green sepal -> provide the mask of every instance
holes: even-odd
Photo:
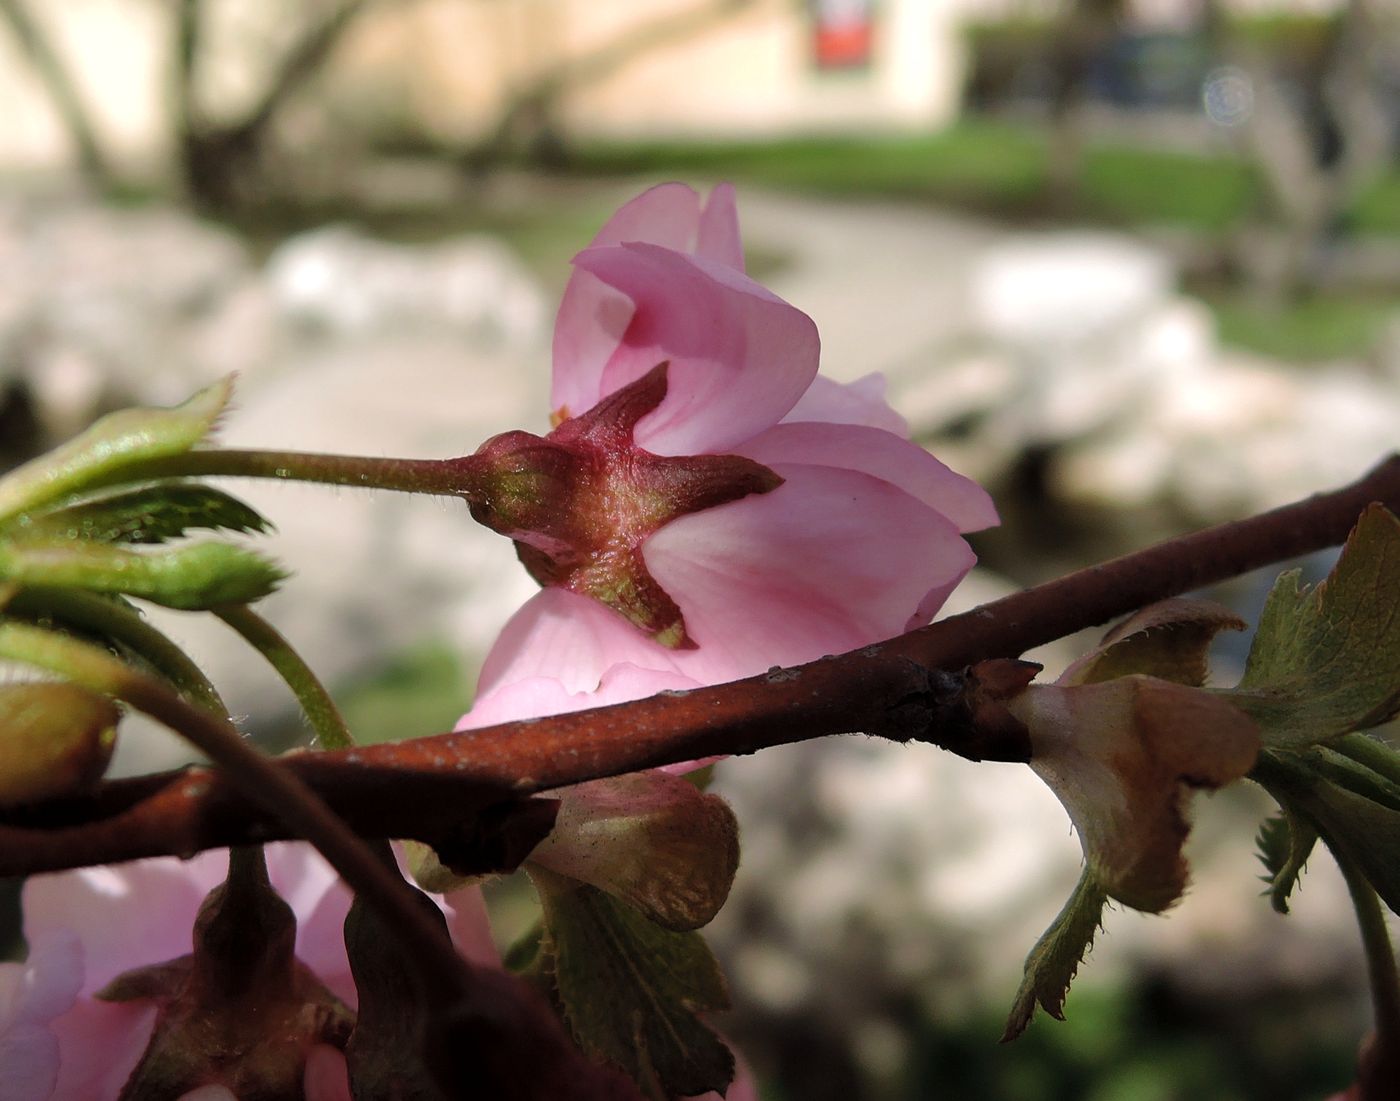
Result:
[[[1400,710],[1400,520],[1378,503],[1363,512],[1328,579],[1313,588],[1299,587],[1297,570],[1282,575],[1267,600],[1240,685],[1223,695],[1257,720],[1265,747],[1297,749],[1381,724]]]
[[[31,512],[43,505],[95,487],[120,481],[123,469],[150,460],[181,454],[205,440],[215,427],[232,394],[233,380],[232,375],[201,391],[179,406],[167,409],[133,408],[109,414],[67,443],[20,466],[0,480],[0,527],[6,526],[21,513]]]
[[[198,543],[155,552],[141,552],[101,543],[41,542],[27,539],[20,542],[0,543],[0,579],[28,585],[76,589],[135,597],[180,610],[204,610],[224,604],[253,602],[271,593],[287,575],[267,558],[253,551],[229,543],[215,542]]]
[[[248,534],[264,534],[272,525],[253,508],[225,492],[198,483],[178,482],[157,484],[84,501],[35,515],[27,513],[16,519],[11,532],[15,538],[34,537],[43,540],[82,540],[106,543],[154,544],[180,537],[192,530],[223,530]]]
[[[1289,912],[1289,899],[1301,876],[1318,839],[1317,831],[1308,820],[1285,807],[1282,813],[1265,820],[1261,825],[1256,840],[1257,854],[1267,873],[1261,877],[1268,886],[1267,892],[1273,909],[1282,915]]]
[[[599,890],[531,865],[530,871],[543,903],[543,929],[533,967],[546,980],[577,1045],[594,1061],[621,1069],[651,1101],[725,1091],[735,1075],[733,1053],[697,1015],[729,1008],[728,991],[718,963],[699,933],[670,931],[648,920],[640,911]],[[517,961],[528,952],[528,944],[516,956]]]
[[[1057,1019],[1064,1020],[1063,1007],[1070,984],[1091,948],[1108,900],[1107,892],[1096,881],[1087,867],[1069,900],[1027,956],[1022,983],[1016,993],[1001,1042],[1017,1039],[1029,1024],[1038,1006]]]

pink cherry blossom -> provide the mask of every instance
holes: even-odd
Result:
[[[0,964],[0,1065],[5,1066],[5,1101],[115,1101],[148,1045],[156,1022],[156,1009],[149,1001],[107,1002],[94,994],[124,972],[173,959],[191,952],[193,921],[206,895],[224,879],[228,864],[225,851],[209,851],[187,861],[167,857],[30,877],[23,890],[24,929],[31,951],[26,964]],[[297,919],[296,956],[339,998],[353,1008],[358,1001],[341,932],[351,901],[350,892],[316,851],[307,844],[285,843],[265,847],[271,884],[291,907]],[[497,965],[478,891],[464,891],[440,901],[459,949],[475,961]],[[323,1043],[309,1052],[304,1083],[308,1101],[350,1101],[344,1054]],[[224,1086],[212,1085],[187,1093],[182,1101],[226,1101],[234,1096]]]
[[[580,256],[559,310],[554,339],[553,413],[556,423],[580,415],[665,362],[669,384],[660,403],[636,423],[632,442],[642,451],[661,456],[736,455],[762,464],[784,480],[777,488],[674,517],[646,536],[639,549],[647,572],[680,610],[689,647],[671,648],[646,635],[620,614],[585,594],[549,584],[510,620],[484,664],[475,707],[461,722],[465,728],[637,698],[657,691],[727,681],[883,640],[929,619],[976,560],[962,535],[998,522],[988,494],[907,439],[907,426],[884,400],[882,380],[873,375],[847,386],[818,376],[819,341],[812,319],[744,275],[733,188],[719,185],[705,204],[684,184],[655,187],[621,208]]]

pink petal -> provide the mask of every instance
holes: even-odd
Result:
[[[0,1071],[3,1075],[3,1096],[18,1101],[46,1101],[55,1086],[60,1063],[60,1044],[50,1022],[72,1008],[82,981],[82,948],[76,937],[65,931],[54,930],[31,942],[28,959],[23,963],[0,963]]]
[[[351,1101],[352,1096],[350,1088],[347,1063],[343,1052],[329,1045],[319,1044],[312,1047],[308,1053],[303,1084],[305,1101]]]
[[[178,1101],[238,1101],[237,1097],[227,1086],[219,1084],[212,1084],[199,1087],[182,1094]]]
[[[30,1021],[22,1021],[0,1031],[0,1071],[3,1075],[4,1097],[9,1101],[47,1101],[52,1095],[60,1063],[59,1041],[45,1025]]]
[[[344,945],[343,925],[353,899],[352,893],[327,862],[313,846],[299,841],[266,845],[269,876],[275,889],[292,907],[297,919],[296,955],[331,991],[353,1008],[359,1003]]]
[[[223,879],[227,869],[227,852],[220,850],[203,853],[187,863],[171,857],[29,877],[22,893],[25,934],[31,939],[53,929],[71,929],[84,945],[86,970],[82,994],[91,994],[127,970],[168,960],[192,951],[191,927],[198,908],[209,891]]]
[[[775,665],[797,664],[882,640],[900,633],[931,590],[962,578],[976,559],[951,522],[889,483],[855,471],[816,466],[779,464],[773,468],[787,480],[777,490],[679,518],[658,531],[642,548],[653,576],[678,604],[698,649],[674,652],[677,667],[701,683],[715,683],[755,674]]]
[[[695,254],[706,259],[742,272],[746,269],[739,227],[735,191],[732,184],[722,183],[714,188],[700,216]]]
[[[609,666],[594,689],[570,694],[558,680],[548,677],[533,677],[505,684],[479,698],[472,708],[457,724],[456,730],[471,730],[502,723],[560,714],[648,697],[662,691],[695,687],[700,683],[676,671],[643,669],[624,662]]]
[[[629,297],[636,307],[621,341],[602,374],[602,391],[610,393],[632,382],[663,361],[670,362],[669,390],[661,405],[637,424],[636,443],[658,454],[675,455],[725,452],[778,421],[793,407],[816,374],[820,343],[812,320],[736,270],[703,259],[646,244],[630,244],[619,247],[587,250],[574,261]]]
[[[500,955],[492,936],[489,917],[480,886],[471,885],[441,896],[439,903],[445,915],[453,943],[461,955],[471,962],[488,967],[501,967]]]
[[[651,641],[625,618],[591,598],[559,588],[546,588],[529,600],[507,623],[484,663],[478,685],[479,702],[503,687],[538,679],[554,681],[563,697],[597,690],[605,672],[614,665],[626,663],[641,669],[675,674],[672,652]],[[533,716],[551,712],[532,711]],[[487,725],[476,721],[473,726]]]
[[[625,331],[632,312],[631,301],[586,270],[576,269],[567,285],[556,320],[553,347],[554,370],[551,394],[551,409],[576,416],[590,409],[603,394],[602,381],[604,367]],[[591,248],[641,241],[686,252],[695,239],[700,218],[698,193],[683,184],[671,183],[654,187],[620,208],[592,240]]]
[[[842,384],[819,374],[797,403],[782,419],[783,423],[800,422],[816,422],[846,424],[860,424],[883,429],[905,438],[909,435],[907,422],[885,400],[885,380],[882,374],[872,373],[848,384]]]
[[[82,987],[84,968],[84,952],[79,938],[69,930],[47,930],[30,940],[28,958],[23,964],[13,963],[0,964],[0,1029],[10,1022],[23,1020],[46,1023],[72,1007]]]
[[[781,423],[740,446],[736,452],[764,464],[798,463],[858,470],[896,486],[946,517],[962,532],[981,530],[999,522],[991,497],[975,482],[952,471],[917,444],[887,431],[856,424]]]
[[[85,999],[78,1002],[74,1009],[55,1021],[53,1029],[59,1040],[61,1055],[58,1081],[51,1101],[115,1101],[146,1050],[155,1025],[157,1007],[150,1002],[114,1003]]]

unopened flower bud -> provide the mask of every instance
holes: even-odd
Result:
[[[119,712],[111,700],[71,684],[40,682],[0,685],[0,807],[86,792],[100,779],[113,753]]]

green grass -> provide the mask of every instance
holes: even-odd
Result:
[[[1265,304],[1236,289],[1200,288],[1192,290],[1212,308],[1221,342],[1283,360],[1303,362],[1357,357],[1376,347],[1387,325],[1400,319],[1400,298],[1376,294],[1343,296],[1333,293],[1320,293],[1280,308]]]
[[[472,688],[459,657],[444,642],[428,641],[396,657],[378,673],[357,680],[352,686],[336,694],[347,723],[358,743],[369,744],[450,731],[471,703]]]
[[[651,178],[703,176],[840,198],[886,198],[960,207],[1012,220],[1074,220],[1113,225],[1166,226],[1215,234],[1249,215],[1257,199],[1253,170],[1240,158],[1226,152],[1192,154],[1109,140],[1094,141],[1085,149],[1078,197],[1072,209],[1065,209],[1049,196],[1049,145],[1046,130],[1028,125],[971,119],[932,135],[792,138],[768,142],[593,144],[576,148],[570,170],[580,175],[644,176]],[[1400,171],[1392,171],[1366,190],[1351,211],[1350,226],[1358,233],[1400,234]]]

